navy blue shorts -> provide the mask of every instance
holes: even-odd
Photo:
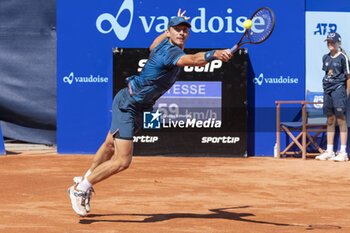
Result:
[[[347,104],[348,98],[346,92],[345,86],[341,86],[333,91],[329,92],[330,93],[324,92],[324,96],[323,113],[326,115],[334,115],[338,116],[345,115],[347,110]]]
[[[142,126],[142,121],[143,111],[152,111],[152,106],[144,106],[136,102],[134,98],[130,94],[127,88],[124,88],[119,91],[114,98],[112,108],[112,119],[110,131],[114,138],[119,138],[123,139],[132,140],[134,135]]]

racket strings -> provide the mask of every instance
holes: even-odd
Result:
[[[254,22],[254,26],[249,30],[248,35],[249,40],[253,43],[260,43],[267,39],[271,33],[273,29],[274,25],[274,18],[273,13],[268,9],[264,8],[260,10],[259,10],[254,16],[252,20]]]

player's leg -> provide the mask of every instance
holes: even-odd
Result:
[[[68,193],[71,199],[72,207],[78,215],[82,216],[86,216],[87,212],[86,207],[86,201],[88,197],[88,191],[93,187],[91,186],[107,178],[128,168],[132,160],[133,148],[133,140],[128,140],[116,138],[114,139],[115,151],[114,155],[111,160],[106,161],[102,163],[95,168],[90,175],[77,185],[74,185],[68,189]]]
[[[347,104],[347,96],[345,86],[344,86],[333,91],[333,94],[335,113],[336,117],[339,127],[341,143],[341,148],[339,152],[337,152],[337,155],[332,160],[340,162],[347,161],[349,160],[348,157],[346,150],[347,140],[347,135],[348,131],[345,114],[346,114]]]
[[[340,136],[341,144],[342,146],[346,146],[347,144],[347,139],[348,129],[345,115],[340,115],[342,116],[337,116],[337,121],[339,126]]]
[[[111,158],[114,154],[114,140],[112,134],[110,134],[109,131],[105,140],[96,153],[94,157],[91,165],[89,169],[91,172],[99,165],[106,161],[111,159]]]
[[[111,159],[111,158],[114,154],[114,143],[113,136],[108,132],[107,136],[105,140],[98,150],[94,157],[91,165],[89,169],[82,178],[82,176],[75,177],[73,178],[73,182],[75,185],[79,185],[79,183],[83,182],[83,179],[86,179],[97,166],[106,161]],[[86,212],[90,212],[91,211],[90,202],[91,197],[94,192],[94,190],[92,186],[91,188],[87,190],[87,192],[85,202],[85,208]]]
[[[322,160],[329,160],[335,158],[335,154],[333,150],[335,130],[335,115],[327,115],[327,150],[319,155],[315,157],[315,159]]]
[[[113,136],[108,132],[107,136],[105,140],[96,153],[93,158],[93,160],[89,169],[85,174],[86,175],[82,176],[74,177],[73,180],[74,184],[78,184],[78,183],[82,182],[83,178],[87,178],[96,167],[102,163],[110,159],[114,154],[114,145]]]
[[[334,161],[341,162],[348,161],[348,155],[346,151],[347,139],[348,129],[345,115],[339,115],[338,117],[337,115],[337,120],[339,127],[340,134],[341,148],[339,152],[337,152],[337,154],[334,158],[330,159]]]
[[[135,105],[135,100],[130,95],[126,89],[121,89],[114,99],[112,109],[112,120],[110,132],[108,134],[104,143],[99,150],[88,172],[85,177],[76,187],[72,186],[69,190],[72,206],[76,213],[80,215],[86,215],[86,202],[89,202],[89,194],[88,190],[92,190],[92,185],[109,177],[114,174],[126,169],[130,164],[133,151],[133,145],[134,121],[136,112]],[[112,152],[113,151],[112,159],[110,160]]]
[[[333,101],[332,97],[330,93],[324,92],[323,114],[327,115],[327,150],[316,157],[315,159],[322,160],[327,160],[331,159],[335,157],[335,154],[333,150],[334,141],[335,129],[335,123],[336,118],[334,112],[334,108]]]
[[[335,125],[336,121],[334,109],[334,104],[333,97],[331,93],[324,92],[323,114],[327,115],[327,145],[334,145],[334,141]],[[328,147],[327,150],[329,149]]]
[[[86,179],[97,166],[106,161],[110,159],[114,154],[114,140],[113,135],[117,133],[118,133],[120,125],[124,123],[122,119],[126,118],[128,117],[123,117],[122,115],[128,114],[119,110],[120,103],[128,103],[128,99],[126,99],[127,94],[123,88],[122,90],[118,92],[113,101],[112,110],[112,120],[111,129],[108,133],[105,140],[98,150],[93,158],[93,160],[89,169],[85,174],[83,178]],[[74,179],[74,183],[79,183],[82,181],[82,177],[75,177]]]
[[[132,140],[128,140],[116,138],[115,140],[114,138],[115,151],[114,155],[111,160],[109,160],[103,163],[96,167],[96,168],[91,174],[88,178],[89,182],[93,185],[107,178],[128,168],[132,160],[133,148],[133,142]]]
[[[335,115],[327,115],[327,145],[334,145],[334,141],[335,129],[336,118]]]
[[[346,152],[347,138],[348,129],[346,120],[346,116],[348,101],[348,99],[345,86],[341,88],[338,88],[335,92],[335,100],[336,102],[335,107],[337,111],[336,113],[337,117],[337,121],[339,126],[341,142],[342,149],[341,147],[341,152]]]

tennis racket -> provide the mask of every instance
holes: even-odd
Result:
[[[238,50],[241,46],[248,44],[259,44],[267,40],[268,38],[271,34],[274,28],[275,22],[275,17],[273,12],[270,8],[266,7],[262,7],[255,12],[250,19],[253,23],[252,27],[249,29],[247,29],[238,43],[229,50],[232,54]],[[243,42],[243,41],[245,37],[249,41]]]

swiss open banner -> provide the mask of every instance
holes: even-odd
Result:
[[[217,59],[202,67],[184,67],[178,80],[156,103],[152,112],[143,112],[143,129],[134,136],[135,148],[135,155],[185,155],[247,156],[247,50],[239,50],[227,64]],[[132,75],[139,73],[147,60],[149,53],[149,49],[135,48],[115,48],[114,53],[114,72],[113,76],[114,86],[114,94],[119,90],[126,87],[125,78]],[[192,54],[206,49],[185,49],[186,53]]]

